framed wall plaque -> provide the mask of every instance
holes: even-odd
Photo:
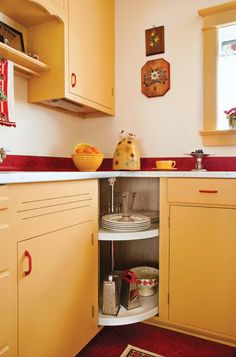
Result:
[[[147,61],[141,70],[141,89],[142,93],[148,97],[152,97],[163,96],[170,88],[170,66],[168,62],[162,58],[159,59]]]
[[[153,27],[145,30],[146,53],[146,56],[154,55],[157,54],[164,53],[164,26],[156,27],[155,26]]]
[[[1,21],[0,22],[0,42],[4,43],[9,46],[23,52],[25,52],[23,37],[22,33],[6,24]]]

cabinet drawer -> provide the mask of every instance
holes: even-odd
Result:
[[[96,220],[98,212],[97,204],[98,200],[97,198],[98,190],[97,180],[88,180],[84,181],[36,183],[16,185],[9,186],[9,195],[14,205],[16,240],[19,241],[55,231],[79,224],[88,221]]]
[[[197,178],[193,179],[185,178],[174,178],[172,179],[168,179],[168,201],[171,202],[189,203],[216,204],[236,205],[236,179],[207,179]]]

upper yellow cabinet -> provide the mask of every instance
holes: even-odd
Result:
[[[69,90],[69,97],[74,100],[78,100],[83,99],[84,104],[92,105],[97,109],[109,114],[114,114],[114,4],[112,0],[69,0],[68,17],[68,46]]]
[[[6,15],[11,27],[18,28],[23,34],[26,53],[12,48],[0,42],[0,55],[13,61],[18,71],[29,77],[28,88],[28,102],[42,104],[58,110],[65,110],[83,117],[92,117],[110,115],[114,115],[114,0],[15,0],[1,0],[1,10],[2,16]],[[38,54],[39,60],[30,57],[27,53]]]
[[[110,115],[114,115],[114,0],[70,0],[66,2],[66,14],[65,27],[62,23],[58,22],[52,26],[48,23],[41,27],[35,29],[31,33],[34,39],[35,50],[40,48],[40,50],[46,63],[50,66],[51,70],[46,73],[40,78],[33,78],[29,83],[29,101],[35,103],[40,102],[58,109],[69,110],[74,113],[83,117]]]

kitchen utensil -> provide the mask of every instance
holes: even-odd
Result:
[[[151,223],[154,223],[159,221],[159,211],[149,210],[138,210],[133,212],[134,215],[137,214],[149,217],[151,219]]]
[[[103,281],[103,308],[102,310],[103,314],[116,315],[117,315],[119,310],[120,304],[120,290],[119,275],[114,273],[110,273],[107,278]]]
[[[122,201],[122,213],[121,222],[132,222],[131,214],[133,205],[136,192],[123,192],[121,193]]]
[[[121,290],[121,297],[120,301],[121,305],[125,307],[128,310],[136,308],[141,306],[141,305],[138,288],[137,286],[135,274],[132,271],[126,270],[123,272],[123,276]]]
[[[130,215],[131,221],[122,221],[122,214],[112,214],[110,215],[104,215],[102,218],[102,227],[106,229],[123,232],[139,231],[147,229],[151,226],[151,218],[140,214],[134,214]]]

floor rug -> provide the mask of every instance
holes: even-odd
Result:
[[[120,356],[121,357],[164,357],[158,354],[153,353],[146,350],[141,349],[131,345],[128,345],[124,351]]]

